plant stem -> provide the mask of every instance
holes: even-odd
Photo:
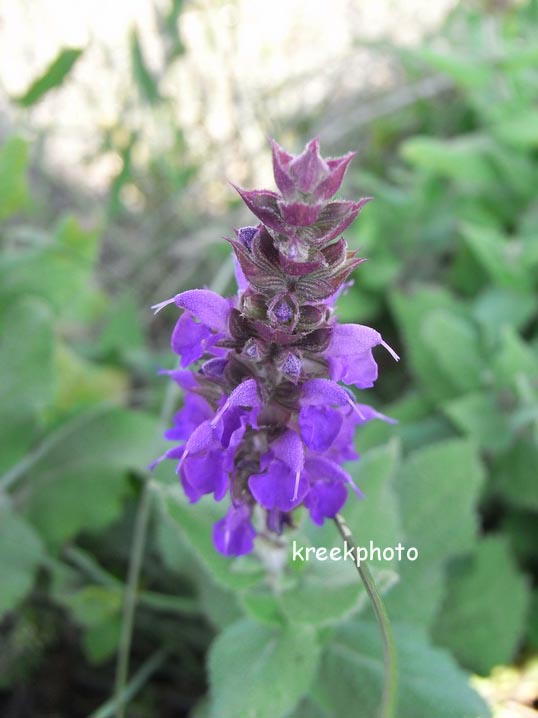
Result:
[[[123,616],[116,668],[115,689],[116,718],[124,718],[126,705],[125,688],[128,676],[131,644],[137,598],[137,590],[145,547],[147,528],[151,503],[151,479],[147,476],[142,489],[135,520],[133,541],[129,564],[124,600]]]
[[[138,506],[134,528],[134,536],[130,555],[126,587],[125,591],[121,632],[116,667],[114,707],[116,711],[116,718],[124,718],[128,697],[125,687],[127,682],[129,670],[129,662],[136,605],[139,597],[137,591],[145,548],[147,529],[151,505],[151,489],[152,481],[150,477],[146,475]],[[160,417],[161,423],[164,428],[170,420],[179,392],[178,386],[173,382],[169,382],[163,401]],[[210,286],[213,291],[218,291],[225,287],[233,276],[234,265],[230,255]],[[154,595],[146,594],[146,603],[163,606],[162,599],[158,601]]]
[[[354,561],[360,577],[364,585],[373,607],[376,618],[382,635],[385,670],[381,707],[379,714],[380,718],[394,718],[397,689],[397,656],[389,617],[382,599],[378,591],[374,580],[366,562],[362,561]],[[356,549],[357,545],[354,540],[352,533],[341,514],[336,514],[335,522],[344,542]]]
[[[117,711],[122,709],[138,692],[149,679],[163,664],[167,656],[167,651],[164,649],[160,649],[151,656],[140,668],[128,684],[122,689],[121,693],[105,703],[88,717],[91,718],[109,718],[114,715],[114,711],[118,715]]]

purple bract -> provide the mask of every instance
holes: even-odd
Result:
[[[346,279],[361,262],[340,235],[355,218],[369,198],[353,202],[331,199],[340,187],[353,153],[334,159],[322,159],[317,140],[312,140],[298,157],[288,154],[273,141],[274,178],[280,192],[237,190],[260,224],[241,228],[229,241],[235,253],[238,294],[228,299],[206,289],[188,290],[154,307],[156,312],[171,303],[183,310],[172,333],[171,348],[180,358],[180,368],[167,373],[184,389],[185,401],[165,436],[177,444],[162,457],[179,460],[177,470],[184,490],[191,503],[211,493],[216,500],[229,499],[228,513],[213,527],[215,549],[226,555],[240,555],[252,551],[256,534],[252,511],[259,505],[265,524],[259,531],[281,533],[284,527],[293,525],[292,511],[303,504],[316,524],[335,516],[347,499],[349,488],[361,494],[341,464],[357,457],[353,440],[356,426],[375,418],[391,421],[368,405],[357,403],[351,391],[337,382],[360,389],[372,387],[377,377],[377,365],[371,350],[380,344],[398,359],[375,329],[356,324],[338,324],[333,303],[346,286]]]

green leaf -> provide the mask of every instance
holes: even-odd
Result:
[[[472,547],[478,526],[478,521],[475,509],[484,480],[484,471],[477,451],[473,444],[464,440],[452,440],[434,444],[411,454],[402,466],[395,483],[400,499],[401,518],[405,537],[409,546],[416,546],[420,555],[414,566],[421,569],[467,551]]]
[[[131,60],[133,75],[139,91],[143,99],[151,105],[155,104],[160,100],[160,96],[158,82],[149,69],[142,49],[138,32],[136,28],[132,28],[130,32],[130,46]]]
[[[496,350],[492,358],[491,365],[496,385],[501,389],[506,388],[517,391],[520,377],[526,376],[535,381],[538,379],[538,353],[519,336],[512,327],[505,326],[501,332],[500,345]]]
[[[538,649],[538,591],[535,590],[532,597],[531,602],[530,618],[529,633],[529,640],[534,649]]]
[[[55,390],[54,335],[51,315],[48,307],[38,300],[27,297],[3,306],[0,310],[0,322],[2,326],[0,337],[0,438],[0,472],[14,465],[32,445],[38,435],[42,416],[53,400]]]
[[[0,598],[0,618],[15,608],[31,589],[39,563],[43,555],[43,549],[41,541],[31,526],[8,506],[4,505],[0,509],[0,564],[2,568]]]
[[[449,77],[462,87],[466,89],[473,89],[485,85],[489,80],[493,78],[493,69],[489,67],[484,61],[481,61],[475,57],[471,57],[460,54],[442,54],[427,47],[423,47],[413,51],[413,55],[424,61],[431,67]]]
[[[83,50],[79,48],[66,48],[61,50],[53,61],[40,77],[33,81],[33,82],[23,95],[15,99],[16,103],[24,107],[28,107],[35,104],[43,98],[49,91],[62,85],[75,64],[82,54]]]
[[[444,565],[449,558],[467,551],[473,546],[478,524],[476,508],[484,478],[484,473],[477,450],[470,442],[462,440],[450,440],[436,443],[412,453],[403,464],[396,478],[395,485],[399,498],[401,518],[406,548],[416,547],[420,553],[415,561],[404,561],[399,568],[400,581],[388,594],[385,599],[389,615],[394,619],[427,627],[431,625],[443,597],[444,587]]]
[[[470,559],[457,564],[449,577],[447,593],[436,622],[433,634],[436,641],[448,648],[466,668],[485,675],[496,665],[510,662],[522,636],[529,599],[528,584],[519,572],[511,555],[507,540],[503,537],[492,537],[481,541],[477,546]]]
[[[278,595],[266,587],[261,587],[245,592],[241,597],[241,603],[243,608],[247,615],[262,623],[281,625],[285,623]]]
[[[488,138],[482,135],[462,135],[453,139],[443,140],[425,136],[414,137],[403,142],[400,147],[401,154],[407,161],[416,167],[426,170],[435,175],[448,178],[456,181],[465,187],[481,190],[494,182],[495,176],[489,157],[490,143]]]
[[[126,400],[129,387],[129,377],[122,371],[117,369],[96,364],[83,359],[64,345],[58,345],[55,359],[57,375],[57,388],[53,410],[64,415],[71,410],[79,410],[86,406],[90,406],[106,402],[121,404]]]
[[[493,133],[502,141],[517,148],[527,149],[531,149],[538,146],[538,111],[531,108],[519,108],[518,113],[495,124],[492,129]]]
[[[99,664],[111,658],[116,653],[120,638],[121,624],[121,615],[117,614],[112,616],[100,623],[84,631],[82,641],[85,653],[89,661],[94,664]]]
[[[323,708],[309,699],[304,699],[293,713],[292,718],[330,718],[330,714],[326,712]]]
[[[5,142],[0,149],[0,221],[25,208],[29,202],[29,193],[27,181],[28,145],[22,138],[12,137]]]
[[[520,259],[521,247],[516,239],[508,240],[491,227],[464,223],[461,229],[465,242],[477,260],[494,283],[499,287],[519,291],[526,289],[530,291],[532,287],[532,279]]]
[[[196,578],[197,594],[197,598],[203,611],[207,617],[208,622],[216,628],[221,630],[243,617],[244,613],[241,609],[237,592],[230,589],[226,589],[220,584],[213,580],[208,572],[198,570],[199,575]]]
[[[520,439],[511,449],[497,459],[493,467],[493,487],[495,492],[518,508],[538,510],[538,484],[536,471],[538,464],[538,445],[531,439]]]
[[[431,346],[431,337],[428,344],[424,335],[424,327],[425,317],[435,310],[443,310],[455,317],[466,317],[461,307],[445,290],[421,287],[411,294],[405,294],[401,292],[394,292],[391,296],[391,307],[404,338],[404,362],[408,363],[428,397],[437,401],[453,397],[458,388],[452,384],[451,376],[447,376],[446,371],[438,362],[438,355]]]
[[[347,466],[356,484],[364,494],[363,498],[357,502],[355,495],[352,493],[342,513],[359,546],[368,546],[372,544],[382,549],[396,546],[402,538],[402,529],[400,523],[398,501],[395,491],[394,481],[400,458],[400,449],[397,441],[392,441],[386,445],[373,449],[363,454],[360,461],[351,463]],[[398,565],[396,559],[392,562],[373,560],[370,564],[378,564],[384,567],[390,567]],[[378,519],[382,516],[383,520]]]
[[[314,678],[318,663],[319,648],[315,631],[305,626],[289,625],[280,629],[257,624],[249,620],[242,620],[226,629],[216,640],[210,649],[209,670],[212,705],[210,716],[216,718],[274,718],[292,711],[302,697],[307,693]]]
[[[185,504],[183,497],[178,495],[166,499],[165,508],[169,516],[175,523],[178,529],[188,542],[195,555],[214,580],[226,588],[237,589],[243,589],[258,583],[261,577],[261,567],[250,557],[242,557],[232,561],[217,552],[212,542],[212,528],[214,523],[222,517],[222,510],[211,502],[204,500],[199,502],[194,506]]]
[[[123,501],[130,490],[126,478],[127,469],[145,470],[151,459],[158,455],[160,444],[158,422],[153,417],[137,412],[120,409],[112,410],[97,408],[72,420],[71,424],[62,428],[59,439],[53,446],[32,468],[32,491],[24,499],[24,511],[52,547],[57,547],[83,529],[92,530],[102,529],[119,515]]]
[[[90,628],[103,623],[119,613],[122,605],[123,591],[119,588],[97,585],[88,585],[73,593],[63,596],[62,601],[63,605],[70,610],[74,620],[83,627]]]
[[[297,581],[281,593],[279,603],[284,613],[291,622],[316,626],[333,625],[352,616],[367,605],[367,595],[363,585],[358,576],[355,565],[352,561],[333,561],[321,562],[311,558],[312,564],[304,571],[300,573]],[[397,580],[397,574],[393,571],[385,569],[373,569],[372,573],[379,591],[382,595],[389,590]]]
[[[461,397],[451,401],[442,406],[443,411],[460,431],[467,435],[482,448],[496,453],[506,450],[512,439],[509,423],[507,418],[503,413],[493,394],[485,392],[476,392]]]
[[[38,300],[31,298],[26,298],[5,307],[1,315],[2,327],[0,340],[0,416],[9,410],[10,418],[42,411],[51,401],[54,395],[54,336],[51,315],[47,306]]]
[[[95,308],[98,295],[90,281],[98,244],[98,230],[84,230],[75,218],[67,216],[58,223],[52,238],[22,251],[6,251],[0,259],[0,298],[6,297],[9,301],[18,296],[27,296],[29,292],[33,295],[47,301],[56,314],[63,319],[78,320],[90,317]]]
[[[417,625],[429,630],[433,622],[444,595],[444,572],[441,565],[422,566],[420,556],[416,562],[405,561],[399,570],[399,581],[384,598],[385,604],[391,620]]]
[[[490,287],[478,296],[471,310],[474,318],[485,332],[487,337],[495,341],[502,332],[516,328],[522,328],[536,312],[536,300],[532,294],[521,291]]]
[[[103,329],[99,339],[99,352],[103,354],[116,354],[122,357],[132,351],[142,349],[144,342],[144,337],[142,329],[142,323],[138,315],[137,306],[131,294],[125,294],[116,299],[108,310]]]
[[[399,669],[398,718],[485,718],[491,714],[484,702],[470,687],[467,676],[459,669],[447,653],[431,646],[423,634],[414,627],[395,625],[394,631],[397,648]],[[340,718],[378,718],[384,669],[378,626],[374,622],[354,621],[341,627],[327,646],[322,657],[321,668],[313,690],[314,699],[322,705],[330,715]]]
[[[425,344],[432,354],[441,370],[459,392],[471,391],[480,385],[484,367],[484,362],[480,352],[477,335],[472,325],[467,321],[444,310],[437,310],[426,314],[422,329],[422,336]]]

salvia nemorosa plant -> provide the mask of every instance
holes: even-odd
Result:
[[[171,337],[172,350],[180,357],[180,368],[167,373],[184,389],[185,401],[165,437],[178,443],[161,458],[178,459],[177,471],[186,495],[194,503],[205,493],[230,503],[226,515],[213,526],[214,547],[225,555],[240,555],[252,551],[256,530],[278,534],[293,523],[293,511],[303,504],[316,525],[336,516],[346,501],[349,490],[360,493],[342,464],[358,457],[354,447],[355,427],[376,418],[389,420],[369,406],[358,402],[348,386],[362,390],[372,387],[379,373],[372,349],[380,344],[398,359],[376,330],[363,325],[338,323],[334,305],[351,272],[363,261],[350,249],[342,235],[370,198],[354,202],[333,198],[355,153],[332,159],[321,158],[318,141],[313,139],[299,156],[292,156],[273,141],[273,171],[279,192],[235,189],[260,223],[238,229],[229,241],[235,254],[238,293],[227,299],[205,288],[186,291],[153,307],[157,311],[172,303],[182,310]]]

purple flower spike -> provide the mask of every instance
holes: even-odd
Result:
[[[256,531],[251,519],[256,515],[262,530],[279,534],[293,526],[293,511],[303,504],[316,525],[334,517],[343,507],[349,494],[362,495],[341,464],[358,458],[354,440],[357,427],[371,420],[393,421],[366,404],[357,403],[348,385],[361,389],[372,387],[379,371],[372,350],[381,344],[397,361],[398,357],[375,329],[357,324],[338,324],[335,313],[335,300],[350,284],[348,276],[363,260],[350,251],[342,235],[370,198],[353,201],[331,199],[339,189],[354,152],[331,160],[321,156],[318,139],[313,139],[297,157],[284,151],[276,142],[272,142],[274,173],[278,191],[235,189],[260,223],[235,230],[235,237],[228,240],[233,249],[238,292],[228,299],[206,289],[188,290],[152,307],[156,313],[172,304],[182,310],[171,336],[172,351],[180,357],[180,368],[164,372],[184,391],[184,402],[164,436],[175,444],[153,463],[175,459],[181,486],[192,504],[208,493],[217,501],[229,500],[228,512],[212,529],[215,549],[226,556],[239,556],[253,551]]]

